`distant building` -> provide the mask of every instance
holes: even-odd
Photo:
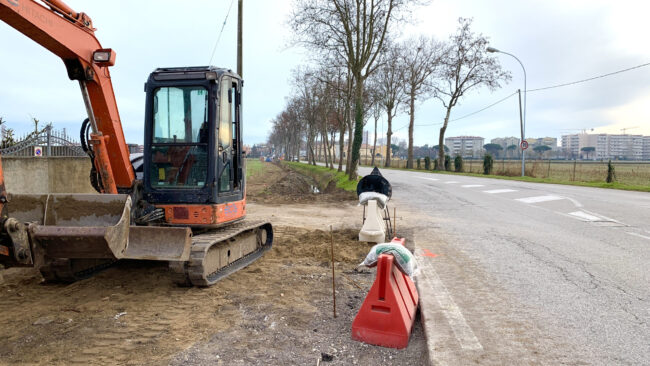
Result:
[[[493,138],[490,143],[501,145],[504,151],[508,148],[507,147],[512,145],[519,146],[520,142],[520,138],[514,137],[505,137],[501,138]]]
[[[458,136],[456,137],[449,137],[445,138],[445,145],[449,150],[449,155],[453,156],[458,155],[465,157],[481,157],[483,152],[484,138],[476,136]]]
[[[533,138],[531,137],[526,139],[529,145],[529,148],[533,148],[539,146],[549,146],[554,151],[558,150],[557,138],[553,137]]]
[[[128,148],[130,154],[139,153],[143,153],[144,147],[143,145],[133,144],[127,144]]]
[[[572,134],[570,135],[563,135],[561,138],[561,147],[565,153],[568,158],[573,159],[579,157],[580,153],[580,136],[585,134]]]
[[[562,148],[569,158],[577,158],[595,160],[650,160],[650,136],[622,134],[594,134],[580,133],[582,134],[562,135]],[[581,150],[586,147],[592,147],[596,150],[592,153],[588,153]]]

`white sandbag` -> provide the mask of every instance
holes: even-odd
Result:
[[[385,207],[389,199],[386,195],[380,193],[374,192],[364,192],[359,195],[359,205],[366,204],[369,200],[373,200],[377,201],[379,207],[382,209]]]
[[[378,258],[381,254],[391,254],[395,258],[394,262],[400,271],[411,277],[414,273],[416,269],[415,257],[413,255],[407,248],[399,244],[387,243],[384,243],[373,246],[363,262],[360,264],[368,267],[372,267],[376,265]]]

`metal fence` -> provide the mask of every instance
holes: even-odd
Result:
[[[4,156],[21,156],[28,157],[35,156],[36,148],[40,146],[41,156],[45,157],[50,156],[64,157],[73,156],[86,156],[79,142],[75,140],[67,134],[65,130],[61,131],[53,130],[52,126],[48,125],[37,134],[31,134],[24,136],[11,145],[0,149],[0,154]]]

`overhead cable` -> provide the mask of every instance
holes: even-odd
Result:
[[[213,58],[223,32],[229,16],[234,0],[231,0],[231,2],[226,15],[220,31],[212,51],[211,57],[209,63],[207,64],[211,66]]]
[[[650,63],[643,64],[628,68],[609,73],[596,76],[589,78],[571,82],[550,86],[532,89],[530,89],[526,92],[534,92],[551,89],[568,86],[577,84],[598,79],[629,71],[644,67],[650,65]]]

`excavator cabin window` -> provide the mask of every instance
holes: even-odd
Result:
[[[160,87],[154,92],[153,130],[151,156],[150,182],[153,188],[195,188],[205,186],[208,172],[208,90],[201,86]]]

